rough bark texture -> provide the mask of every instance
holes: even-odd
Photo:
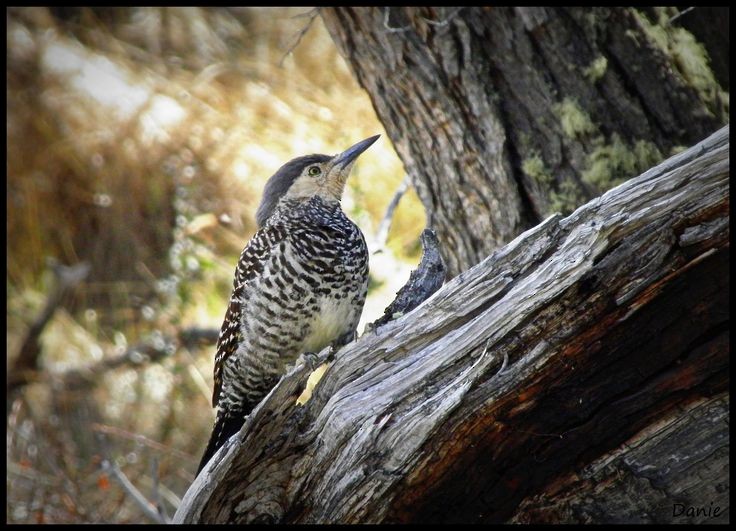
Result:
[[[524,500],[512,519],[513,523],[546,523],[569,522],[596,523],[704,523],[708,522],[725,523],[729,521],[729,394],[723,394],[695,401],[673,411],[613,451],[596,460],[582,470],[558,479],[547,485],[541,493]],[[693,508],[694,516],[687,514]],[[729,349],[727,344],[718,347]]]
[[[436,229],[450,277],[481,261],[490,252],[557,210],[565,214],[606,189],[642,172],[684,146],[691,146],[727,122],[726,96],[711,73],[706,53],[679,24],[675,8],[643,11],[628,8],[590,8],[468,7],[460,8],[339,7],[320,9],[325,25],[371,99],[427,211],[429,227]]]
[[[338,352],[306,405],[294,406],[310,372],[300,361],[251,414],[240,433],[227,443],[190,487],[174,519],[179,522],[383,522],[624,521],[642,507],[645,521],[667,521],[674,503],[691,502],[708,506],[711,493],[729,489],[722,425],[728,387],[729,189],[729,133],[726,127],[699,144],[583,206],[568,217],[552,216],[449,282],[418,308],[364,335]],[[631,483],[660,493],[650,498],[604,492],[627,478],[613,477],[607,463],[628,467]],[[681,420],[704,410],[715,426],[701,448],[692,437],[698,426]],[[688,492],[690,478],[712,490]],[[575,499],[577,487],[592,492],[588,498]],[[607,499],[601,506],[590,502],[597,496]],[[674,521],[698,521],[684,516]]]

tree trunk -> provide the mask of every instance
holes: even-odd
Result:
[[[658,8],[644,12],[631,8],[588,8],[470,7],[458,8],[338,7],[320,9],[325,25],[371,99],[428,213],[428,226],[437,231],[450,278],[479,262],[489,253],[554,212],[570,213],[575,207],[707,136],[727,122],[727,96],[710,70],[706,51],[679,23],[677,8]]]
[[[294,405],[311,370],[298,362],[248,418],[240,433],[229,441],[192,484],[175,516],[175,522],[357,522],[652,521],[697,521],[696,517],[672,517],[674,503],[704,506],[715,500],[728,515],[727,498],[716,493],[728,491],[727,429],[722,426],[728,409],[729,165],[729,130],[724,128],[697,145],[581,207],[568,217],[552,216],[451,281],[416,309],[368,333],[339,351],[305,406]],[[648,498],[620,491],[633,485],[658,494]],[[692,491],[683,474],[711,490]]]

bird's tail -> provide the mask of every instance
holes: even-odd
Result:
[[[197,474],[202,470],[212,457],[224,444],[231,436],[240,430],[245,420],[243,415],[233,415],[230,413],[219,410],[218,411],[213,430],[208,443],[197,470]]]

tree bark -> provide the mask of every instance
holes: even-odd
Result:
[[[676,8],[641,11],[631,8],[587,8],[469,7],[460,8],[339,7],[320,9],[325,25],[362,86],[366,89],[427,211],[429,228],[436,229],[450,277],[455,276],[557,210],[566,214],[589,199],[660,162],[665,157],[706,137],[727,122],[727,96],[710,70],[707,52],[679,23]]]
[[[697,40],[703,44],[707,50],[713,72],[719,83],[724,89],[728,90],[730,86],[730,41],[729,37],[730,29],[730,10],[729,6],[702,7],[698,7],[682,13],[681,25],[693,34]]]
[[[620,521],[638,506],[653,521],[667,521],[674,503],[689,502],[708,506],[710,492],[729,491],[723,427],[703,433],[702,448],[690,436],[697,426],[681,419],[713,405],[707,416],[720,423],[728,407],[729,167],[729,131],[727,126],[697,145],[581,207],[568,217],[552,216],[451,281],[416,309],[371,331],[338,352],[306,405],[294,405],[311,370],[299,361],[248,418],[240,433],[226,444],[190,487],[173,521],[180,522],[321,522],[362,523],[389,522]],[[594,496],[575,499],[577,486],[607,500],[623,500],[610,467],[611,460],[635,482],[649,481],[660,497],[628,497],[630,506],[596,505]],[[683,493],[677,470],[701,474],[700,483],[711,485],[712,491]],[[698,470],[709,451],[719,453],[707,463],[716,470]]]
[[[597,459],[582,470],[557,479],[546,486],[542,492],[524,500],[512,519],[513,523],[549,523],[566,522],[589,523],[704,523],[708,522],[725,523],[729,522],[729,396],[727,392],[713,397],[697,400],[680,409],[675,409],[615,450]],[[695,508],[693,517],[687,514],[690,508]],[[727,344],[720,347],[728,349]]]

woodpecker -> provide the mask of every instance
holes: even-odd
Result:
[[[222,445],[242,427],[246,417],[274,386],[289,365],[302,353],[319,351],[329,345],[337,348],[354,339],[366,297],[368,280],[368,251],[362,231],[342,212],[340,202],[348,175],[357,157],[378,139],[380,134],[363,140],[336,156],[314,154],[296,158],[283,165],[267,182],[256,215],[258,230],[242,251],[235,272],[232,292],[217,343],[214,370],[214,387],[212,405],[218,409],[213,430],[198,469],[198,473]]]

